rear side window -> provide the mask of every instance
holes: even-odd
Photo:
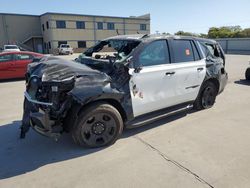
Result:
[[[27,60],[32,59],[32,56],[31,56],[27,54],[18,54],[17,56],[16,54],[16,59],[19,60]]]
[[[201,43],[201,46],[203,51],[205,55],[205,56],[209,56],[213,58],[219,58],[219,57],[223,58],[223,55],[218,45],[217,44],[205,43]]]
[[[10,54],[6,55],[0,55],[0,63],[5,62],[11,61],[14,59],[11,57],[14,57]]]
[[[195,60],[194,55],[193,49],[191,41],[187,40],[173,40],[172,45],[175,61],[175,63],[188,62],[194,61]]]
[[[157,65],[166,64],[170,63],[170,59],[169,54],[168,45],[166,40],[158,40],[160,41],[155,41],[151,43],[143,49],[139,56],[139,62],[141,66],[150,66]]]

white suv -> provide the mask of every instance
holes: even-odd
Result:
[[[73,48],[68,44],[62,44],[60,45],[58,51],[59,49],[59,55],[69,54],[73,54]]]
[[[161,35],[132,35],[127,36],[117,36],[103,40],[80,56],[75,63],[53,57],[49,57],[38,63],[29,65],[26,79],[27,87],[25,94],[24,111],[20,137],[23,138],[31,125],[38,132],[44,135],[58,139],[62,132],[71,132],[74,141],[78,144],[89,147],[98,147],[114,143],[120,135],[124,127],[135,127],[145,124],[174,113],[189,109],[193,107],[198,110],[212,107],[218,94],[222,92],[226,84],[228,76],[225,70],[225,57],[222,49],[216,41],[196,38]],[[115,53],[107,56],[97,55],[106,48]]]
[[[4,45],[4,47],[3,52],[7,52],[16,51],[20,51],[19,47],[16,45]]]

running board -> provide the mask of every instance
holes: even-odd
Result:
[[[158,111],[145,115],[140,116],[131,121],[129,121],[125,123],[125,127],[129,129],[139,127],[156,121],[176,114],[179,113],[189,110],[193,108],[193,104],[187,104],[184,106],[180,107],[180,105],[173,107],[172,107]]]

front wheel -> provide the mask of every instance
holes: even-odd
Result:
[[[246,80],[250,80],[250,68],[248,68],[245,73],[245,76]]]
[[[72,136],[74,141],[81,146],[95,148],[110,145],[114,143],[118,138],[121,134],[123,129],[123,121],[121,116],[118,110],[112,106],[106,103],[94,103],[83,110],[80,114],[77,122],[75,126],[72,131]]]
[[[217,90],[215,84],[211,82],[206,82],[203,86],[201,91],[194,104],[194,109],[199,110],[211,108],[214,104],[216,99],[217,94]]]

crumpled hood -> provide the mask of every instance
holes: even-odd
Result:
[[[28,68],[28,72],[30,75],[35,75],[42,79],[43,82],[58,82],[69,79],[74,78],[78,78],[83,77],[90,81],[104,82],[110,80],[109,76],[103,72],[101,72],[97,70],[92,69],[89,67],[85,65],[72,61],[54,57],[48,57],[46,58],[41,60],[40,62],[34,63],[29,64]]]

